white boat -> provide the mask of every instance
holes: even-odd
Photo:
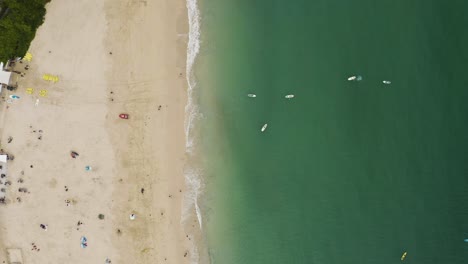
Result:
[[[261,129],[261,132],[264,132],[266,129],[268,125],[269,124],[264,124]]]
[[[385,80],[383,80],[383,83],[386,84],[391,84],[391,81]]]
[[[253,98],[257,97],[256,96],[255,94],[249,94],[246,96]]]
[[[362,76],[358,75],[354,75],[356,76],[352,76],[348,77],[348,79],[346,80],[351,81],[360,81],[362,80]]]
[[[288,99],[294,98],[294,95],[292,94],[288,94],[290,95],[286,95],[285,98]]]

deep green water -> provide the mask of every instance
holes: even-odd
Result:
[[[204,117],[201,122],[206,188],[204,203],[205,224],[213,264],[282,263],[304,263],[351,264],[400,263],[402,252],[409,252],[404,263],[447,264],[468,263],[468,244],[463,241],[468,235],[468,29],[468,1],[402,0],[203,0],[201,5],[203,41],[197,70],[201,111]],[[360,82],[347,82],[346,77],[359,73],[364,79]],[[269,124],[267,131],[261,134],[260,129],[265,122]],[[287,94],[296,94],[295,98],[288,101],[283,97]],[[383,85],[381,80],[392,80],[392,85]],[[257,93],[257,98],[247,98],[248,93]]]

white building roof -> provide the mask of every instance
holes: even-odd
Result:
[[[0,63],[0,84],[4,84],[8,85],[10,80],[11,74],[11,72],[4,71],[3,68],[3,63]]]

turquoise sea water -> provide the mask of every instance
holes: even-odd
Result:
[[[247,263],[324,263],[335,264],[400,263],[402,252],[409,252],[404,263],[468,263],[468,207],[468,60],[467,1],[403,0],[356,0],[352,1],[332,0],[203,0],[200,5],[202,21],[202,47],[197,68],[200,110],[204,118],[200,121],[206,189],[203,205],[205,224],[212,263],[232,264]],[[347,82],[347,77],[356,74],[364,76],[362,82]],[[285,100],[285,94],[296,94],[293,100]],[[268,122],[268,129],[262,134],[259,129]],[[392,80],[392,85],[384,85],[381,80]],[[248,93],[255,93],[258,98],[247,98]]]

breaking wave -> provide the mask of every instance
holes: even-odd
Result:
[[[194,100],[194,92],[197,86],[194,70],[195,62],[200,49],[200,15],[197,0],[187,0],[187,5],[189,29],[187,50],[186,73],[186,77],[188,86],[187,91],[188,100],[185,109],[185,125],[184,123],[187,161],[184,170],[184,174],[187,190],[185,193],[184,202],[182,210],[182,224],[188,221],[193,215],[194,210],[201,232],[202,226],[202,215],[198,201],[202,191],[202,174],[200,170],[193,161],[195,160],[195,145],[194,141],[195,135],[194,131],[195,123],[200,116],[198,107]],[[192,246],[191,263],[198,263],[199,259],[199,252],[196,244],[192,241]]]

